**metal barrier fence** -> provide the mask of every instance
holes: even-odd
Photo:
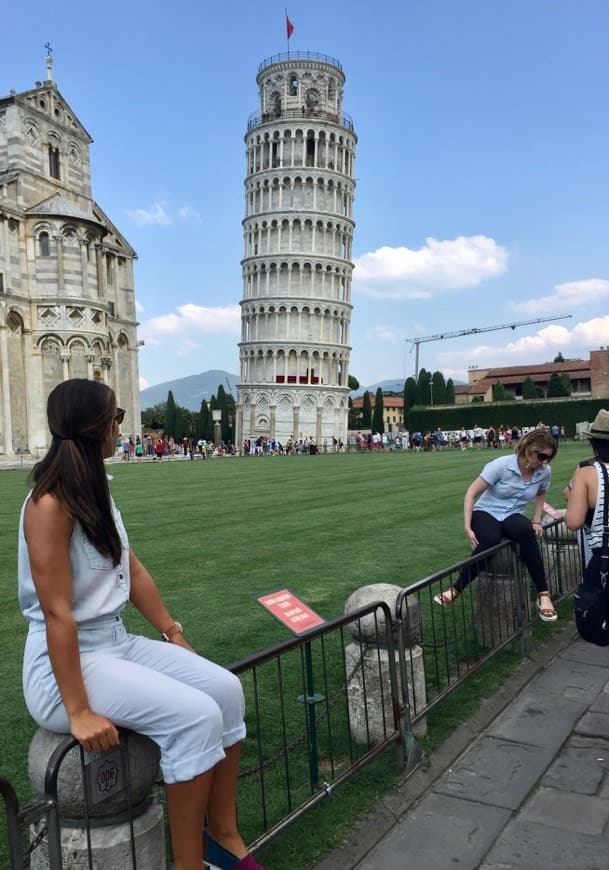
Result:
[[[427,714],[489,659],[519,637],[523,655],[530,649],[533,614],[530,601],[529,581],[518,558],[515,545],[505,541],[476,558],[469,558],[400,590],[394,614],[384,602],[376,602],[326,623],[303,637],[296,637],[235,663],[230,669],[242,678],[248,713],[248,739],[244,742],[240,783],[240,827],[253,850],[261,846],[310,808],[325,800],[334,790],[389,746],[396,746],[399,763],[411,770],[418,762],[417,735],[424,728]],[[23,870],[30,865],[30,857],[44,839],[50,870],[62,870],[57,784],[60,766],[77,741],[68,736],[55,752],[48,766],[43,797],[20,810],[12,785],[0,777],[0,789],[7,811],[11,870]],[[581,575],[579,547],[559,520],[545,528],[541,548],[554,601],[572,593]],[[432,599],[476,563],[480,574],[450,606],[439,607]],[[88,805],[86,758],[79,746],[86,830],[91,827]],[[132,824],[137,812],[129,795],[127,816],[131,829],[132,870],[138,869]],[[31,824],[34,838],[25,849],[22,837]],[[89,840],[87,863],[77,866],[92,870],[94,866]]]
[[[528,575],[518,556],[518,548],[513,542],[504,541],[479,556],[467,559],[418,581],[400,592],[396,605],[396,620],[401,626],[412,622],[410,613],[414,607],[422,614],[419,633],[406,642],[407,632],[398,632],[400,670],[404,727],[408,733],[435,706],[491,658],[520,637],[522,656],[526,655],[531,646],[531,626],[538,614],[532,610]],[[558,602],[573,592],[581,576],[580,550],[575,536],[568,532],[560,519],[545,527],[541,547],[549,588],[554,601]],[[449,606],[439,607],[434,600],[441,592],[453,586],[460,574],[469,575],[478,571],[478,575]],[[414,677],[416,650],[422,650],[426,680],[422,687]]]

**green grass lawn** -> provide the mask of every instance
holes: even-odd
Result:
[[[346,599],[357,587],[377,581],[405,585],[468,556],[470,550],[461,529],[463,492],[485,462],[500,454],[485,449],[428,454],[396,453],[274,457],[111,465],[113,494],[126,523],[132,547],[154,575],[175,617],[183,622],[188,639],[202,653],[225,665],[286,638],[288,633],[254,602],[255,595],[286,586],[328,620],[342,613]],[[20,669],[26,626],[16,602],[16,540],[19,510],[28,488],[27,472],[7,471],[0,474],[0,655],[2,663],[2,703],[0,707],[0,772],[14,783],[21,799],[28,797],[27,750],[34,728],[22,701]],[[265,852],[264,859],[269,870],[285,866],[285,854],[289,851],[292,870],[310,867],[316,854],[334,844],[337,838],[393,779],[391,752],[365,771],[366,787],[351,782],[323,807],[328,830],[321,829],[319,811],[312,812]],[[587,444],[569,444],[561,448],[552,465],[553,481],[547,501],[563,507],[562,490],[578,461],[589,455]],[[150,633],[137,614],[128,609],[126,621],[130,629]],[[4,829],[0,827],[0,866],[5,866]],[[484,695],[484,688],[469,693],[476,704]],[[467,706],[467,687],[460,692]]]

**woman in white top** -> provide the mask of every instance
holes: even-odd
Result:
[[[55,732],[70,731],[86,750],[103,752],[119,742],[118,725],[147,735],[160,746],[175,870],[201,870],[204,856],[202,829],[207,816],[206,859],[223,869],[262,870],[244,846],[236,825],[236,798],[240,743],[245,735],[243,691],[236,676],[196,654],[185,639],[181,625],[172,619],[150,574],[131,550],[120,515],[111,497],[103,459],[112,457],[124,411],[117,407],[114,392],[101,383],[82,379],[63,381],[48,397],[47,414],[53,442],[46,457],[33,468],[34,486],[23,507],[19,533],[19,602],[29,627],[24,658],[23,683],[27,707],[39,725]],[[120,614],[130,600],[166,642],[127,633]]]
[[[594,452],[596,461],[583,467],[578,467],[571,482],[565,519],[566,526],[572,530],[582,529],[585,544],[584,552],[587,563],[591,555],[591,551],[600,547],[602,543],[602,524],[604,500],[609,497],[609,493],[605,492],[602,473],[599,463],[603,463],[609,471],[609,410],[600,410],[587,434]]]

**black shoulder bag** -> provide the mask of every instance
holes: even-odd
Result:
[[[609,645],[609,481],[609,477],[605,464],[600,462],[604,482],[603,513],[603,534],[601,547],[593,550],[591,559],[583,572],[583,578],[574,595],[575,620],[579,634],[584,640],[603,647]]]

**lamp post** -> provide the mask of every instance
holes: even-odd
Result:
[[[217,448],[220,445],[221,439],[221,431],[222,409],[213,409],[212,412],[213,425],[214,437],[214,443]]]
[[[433,377],[431,374],[429,378],[430,398],[430,404],[433,408]]]

